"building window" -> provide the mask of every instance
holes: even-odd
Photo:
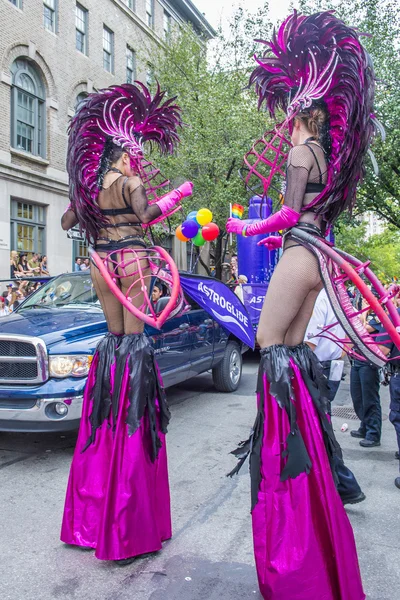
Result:
[[[146,22],[148,26],[152,28],[154,24],[154,0],[146,0]]]
[[[88,54],[88,47],[87,43],[88,35],[88,11],[83,7],[77,3],[75,12],[76,18],[76,49],[80,52],[86,55]]]
[[[114,50],[114,33],[109,29],[105,26],[103,26],[103,65],[104,69],[108,72],[113,73],[113,68],[114,56],[113,58]]]
[[[149,88],[154,82],[154,67],[149,62],[146,67],[146,84]]]
[[[45,28],[54,33],[56,32],[57,5],[57,0],[43,0],[43,10],[44,24]]]
[[[11,207],[11,219],[10,223],[11,229],[11,247],[15,250],[30,253],[36,252],[42,255],[45,254],[46,209],[42,206],[31,204],[23,200],[12,200]]]
[[[75,107],[74,105],[75,112],[78,110],[82,102],[88,97],[88,93],[86,92],[82,92],[78,94],[75,101]]]
[[[20,9],[22,9],[22,0],[9,0],[13,5]]]
[[[171,34],[171,30],[172,22],[171,16],[168,12],[164,10],[163,17],[163,26],[164,40],[167,41],[169,40]]]
[[[135,51],[127,45],[126,50],[126,81],[131,84],[135,81],[136,77],[136,60]]]
[[[12,75],[12,96],[11,131],[12,146],[17,149],[27,152],[34,155],[45,157],[46,153],[45,142],[45,123],[46,119],[45,104],[45,94],[43,85],[40,77],[33,65],[29,62],[23,59],[17,59],[13,64],[11,69]]]
[[[135,0],[122,0],[123,2],[130,10],[135,11]]]

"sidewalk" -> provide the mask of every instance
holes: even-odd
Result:
[[[334,417],[333,422],[338,440],[342,447],[346,463],[354,472],[367,498],[363,503],[346,508],[354,528],[363,580],[368,600],[393,600],[400,597],[400,490],[394,486],[394,479],[398,476],[399,461],[394,458],[394,454],[397,449],[395,431],[388,418],[389,410],[389,388],[381,385],[381,397],[383,421],[381,447],[370,449],[361,448],[358,440],[350,436],[350,429],[358,429],[359,421],[341,417]],[[338,391],[333,407],[352,407],[349,385],[349,373]],[[349,426],[347,433],[341,433],[340,428],[345,421]]]

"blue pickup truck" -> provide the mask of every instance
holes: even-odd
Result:
[[[105,319],[88,272],[61,275],[51,280],[26,299],[11,315],[0,318],[0,431],[36,432],[45,431],[64,431],[77,428],[80,420],[84,387],[95,347],[107,330]],[[187,298],[189,309],[179,316],[169,319],[160,331],[147,326],[145,330],[153,345],[165,387],[177,384],[205,371],[212,370],[214,384],[218,391],[230,392],[236,390],[240,382],[242,370],[242,353],[248,348],[222,328],[204,311]]]

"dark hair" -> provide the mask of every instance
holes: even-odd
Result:
[[[326,154],[328,161],[331,154],[330,119],[326,104],[324,100],[317,100],[319,101],[314,101],[310,108],[300,111],[295,118],[301,121],[311,133],[316,140],[320,143]]]
[[[118,145],[114,143],[111,137],[108,137],[105,144],[100,161],[99,167],[97,173],[97,184],[100,189],[103,184],[104,178],[106,174],[109,170],[113,164],[117,162],[125,151],[123,147]]]

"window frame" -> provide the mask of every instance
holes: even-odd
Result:
[[[136,53],[134,49],[128,44],[126,46],[126,82],[129,83],[133,84],[133,83],[137,78],[137,72]],[[129,66],[129,55],[131,52],[132,62],[132,67]],[[132,74],[131,81],[128,75],[129,71]]]
[[[75,8],[75,46],[76,50],[85,56],[89,56],[89,43],[88,45],[89,37],[89,10],[84,7],[83,5],[76,1]],[[78,14],[78,10],[82,11],[84,18],[84,31],[80,30],[77,25]],[[83,36],[84,46],[83,50],[77,47],[77,35],[78,31]]]
[[[136,12],[136,1],[134,0],[122,0],[122,3],[129,9],[133,12]]]
[[[166,10],[164,8],[163,15],[163,29],[164,41],[168,41],[171,35],[172,29],[172,17],[170,13]],[[167,30],[165,26],[167,22],[168,24]]]
[[[58,0],[43,0],[43,21],[44,29],[56,35],[58,32]],[[53,13],[53,28],[49,28],[46,24],[45,11],[46,8]],[[53,2],[53,6],[49,5]]]
[[[10,223],[11,247],[18,252],[33,253],[37,253],[41,255],[46,255],[47,206],[33,203],[34,202],[19,198],[11,197]],[[18,225],[33,227],[33,250],[18,247]],[[32,208],[33,219],[18,216],[18,204],[26,205]],[[40,238],[39,231],[42,231],[41,248],[39,248]],[[40,210],[43,210],[43,219],[40,218]]]
[[[102,39],[103,43],[103,69],[110,74],[114,74],[114,32],[108,27],[103,23],[103,35]],[[105,47],[105,31],[110,35],[110,53]],[[105,55],[108,55],[110,58],[110,71],[105,65]]]
[[[12,5],[18,9],[21,10],[23,9],[23,0],[9,0]]]
[[[41,157],[45,159],[47,154],[46,142],[47,116],[43,82],[36,70],[23,56],[16,61],[20,61],[21,65],[16,65],[15,71],[12,71],[11,106],[11,147],[17,151],[21,151],[33,156]],[[18,118],[18,93],[22,93],[27,97],[33,100],[33,107],[34,120],[33,124],[27,124],[33,128],[32,152],[19,147],[17,142],[18,136],[18,122],[24,123],[24,120]],[[27,75],[33,82],[35,86],[35,93],[30,92],[17,84],[19,77],[24,74]],[[28,69],[31,67],[32,72]]]
[[[155,5],[154,0],[146,0],[145,4],[146,14],[146,22],[147,26],[153,29],[154,27],[154,13]],[[149,13],[148,8],[150,8],[150,12]]]

